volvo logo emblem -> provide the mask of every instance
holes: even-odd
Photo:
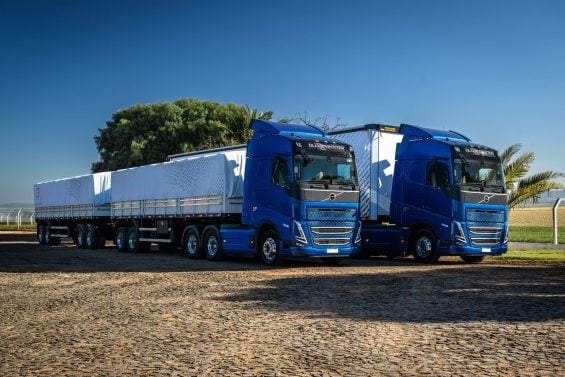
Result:
[[[490,200],[490,196],[486,195],[484,195],[483,201],[484,203],[488,203]]]
[[[333,201],[334,199],[335,201],[336,195],[335,193],[331,193],[329,196],[329,199]]]

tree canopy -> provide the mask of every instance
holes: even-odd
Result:
[[[106,122],[106,128],[99,129],[99,135],[94,138],[101,160],[92,164],[92,172],[115,170],[164,161],[168,155],[198,150],[245,143],[251,135],[250,123],[254,119],[270,120],[272,116],[272,111],[261,112],[250,107],[233,104],[222,104],[212,101],[202,101],[190,98],[178,100],[172,103],[166,102],[133,106],[113,113],[111,121]]]
[[[516,154],[521,148],[521,144],[514,144],[505,149],[500,156],[504,169],[506,187],[509,192],[508,207],[513,208],[521,204],[524,204],[527,200],[532,199],[534,203],[540,198],[542,193],[546,192],[551,189],[561,189],[565,186],[558,182],[554,181],[554,179],[565,177],[565,173],[552,171],[544,171],[525,178],[529,170],[531,165],[535,158],[534,152],[525,152],[513,159]]]

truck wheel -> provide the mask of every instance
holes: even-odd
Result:
[[[86,248],[85,235],[85,225],[83,224],[79,224],[77,225],[76,234],[76,246],[80,248]]]
[[[413,253],[415,258],[417,262],[424,263],[435,263],[439,258],[436,252],[435,240],[435,236],[430,230],[426,229],[420,229],[415,235],[413,239],[412,246]]]
[[[479,263],[483,261],[484,260],[484,256],[467,256],[463,255],[465,256],[460,256],[462,260],[466,262],[467,263]]]
[[[220,239],[217,229],[213,228],[206,231],[204,239],[204,244],[206,256],[207,260],[217,261],[222,259],[222,253]]]
[[[44,228],[44,244],[47,245],[51,245],[55,242],[53,242],[52,234],[52,230],[50,225],[46,225]]]
[[[96,231],[95,227],[93,225],[89,224],[86,228],[85,235],[85,248],[89,249],[93,249],[97,248],[98,244],[97,240]]]
[[[183,251],[185,251],[189,258],[197,259],[202,257],[202,250],[200,240],[199,233],[197,229],[193,227],[189,227],[185,232],[183,240]]]
[[[150,249],[151,244],[146,242],[141,242],[139,239],[139,230],[135,227],[129,228],[127,239],[127,245],[128,251],[138,253],[145,252]]]
[[[127,244],[127,234],[128,228],[124,227],[119,227],[116,232],[115,239],[115,243],[116,247],[119,252],[124,252],[128,251]]]
[[[37,239],[39,244],[41,245],[45,245],[45,225],[41,224],[37,226]]]
[[[277,232],[273,230],[269,230],[263,233],[259,244],[259,252],[263,263],[268,266],[274,266],[278,264],[280,255],[279,248],[279,238]]]

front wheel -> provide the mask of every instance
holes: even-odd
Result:
[[[460,256],[462,260],[466,262],[467,263],[479,263],[483,261],[484,260],[484,256],[473,256],[463,255],[465,256]]]
[[[412,248],[413,254],[417,262],[424,263],[434,263],[438,261],[439,257],[436,252],[435,237],[431,231],[427,229],[420,229],[414,236],[412,244]]]
[[[279,238],[277,232],[273,230],[267,230],[262,236],[259,245],[260,251],[259,249],[261,259],[264,264],[268,266],[274,266],[278,264],[280,258],[279,243]]]

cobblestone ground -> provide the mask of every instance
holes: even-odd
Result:
[[[329,268],[317,263],[289,262],[281,268],[268,269],[246,260],[231,260],[217,263],[189,260],[179,253],[151,252],[137,255],[121,254],[110,248],[92,251],[80,250],[69,244],[52,247],[38,247],[30,235],[2,234],[0,238],[0,376],[24,376],[107,375],[111,376],[164,375],[324,376],[431,375],[436,376],[565,375],[565,266],[484,263],[470,266],[451,259],[436,266],[417,265],[410,260],[391,262],[381,259],[344,261],[343,266]]]

